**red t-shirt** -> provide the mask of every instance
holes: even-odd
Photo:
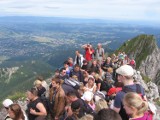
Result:
[[[86,47],[85,51],[86,49],[85,55],[85,59],[88,61],[92,60],[92,55],[94,52],[93,48],[92,50],[91,48],[92,53],[90,54],[88,49]]]

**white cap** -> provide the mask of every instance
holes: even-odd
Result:
[[[5,99],[3,102],[3,106],[7,108],[12,104],[13,104],[13,101],[9,99]]]
[[[133,68],[131,66],[127,65],[123,65],[117,69],[116,72],[117,73],[124,76],[133,76],[134,72]]]
[[[93,98],[93,93],[89,91],[85,91],[87,92],[84,92],[83,96],[80,98],[86,101],[91,101]]]
[[[88,75],[88,80],[91,79],[93,79],[95,82],[95,78],[91,75]]]

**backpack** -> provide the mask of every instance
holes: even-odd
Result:
[[[128,120],[129,118],[129,117],[126,113],[124,107],[123,109],[123,105],[121,102],[121,108],[119,113],[121,116],[123,120]],[[144,98],[141,92],[141,86],[139,84],[135,84],[136,86],[136,93],[140,95],[144,101]],[[133,92],[135,92],[133,90],[129,88],[123,87],[122,90],[124,93]],[[147,120],[152,120],[153,116],[153,115],[152,111],[148,110],[147,113],[148,115]]]
[[[65,79],[64,82],[66,84],[73,87],[74,89],[78,90],[80,87],[80,82],[79,82],[75,80],[70,78],[71,79]]]
[[[141,91],[141,86],[139,84],[135,84],[136,86],[136,93],[138,93],[142,98],[143,100],[143,97]],[[122,91],[126,93],[131,92],[133,92],[133,90],[129,88],[124,87],[123,86]]]

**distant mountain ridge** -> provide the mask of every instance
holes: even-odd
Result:
[[[12,95],[20,91],[20,92],[24,92],[28,89],[33,85],[33,81],[35,80],[37,76],[41,75],[45,78],[51,77],[53,68],[48,64],[42,61],[28,61],[30,60],[22,62],[21,61],[13,64],[13,62],[12,61],[13,67],[1,67],[0,70],[0,85],[1,83],[0,92],[0,101],[7,97],[8,95]],[[5,61],[9,63],[10,65],[9,61]]]
[[[160,79],[158,75],[159,75],[160,71],[160,50],[157,45],[155,37],[152,35],[148,35],[142,34],[144,35],[139,35],[136,37],[132,39],[125,42],[116,52],[121,51],[123,51],[131,57],[135,59],[136,63],[136,67],[143,75],[148,77],[153,81],[160,85],[159,82]]]
[[[84,55],[84,50],[80,46],[83,44],[89,43],[96,47],[98,43],[102,43],[103,47],[106,52],[117,49],[124,41],[140,34],[153,34],[158,38],[160,47],[160,33],[159,35],[160,28],[159,26],[155,27],[149,27],[137,24],[130,23],[122,21],[115,21],[105,20],[107,21],[92,19],[85,19],[46,17],[35,17],[23,16],[21,17],[12,16],[8,17],[0,17],[0,67],[2,70],[0,68],[0,85],[1,83],[0,92],[0,100],[15,92],[20,90],[24,91],[33,85],[33,81],[35,80],[37,75],[42,75],[45,79],[53,73],[54,69],[59,67],[63,65],[64,60],[70,57],[74,58],[75,54],[75,50],[79,50]],[[11,72],[14,67],[20,68],[14,73]]]

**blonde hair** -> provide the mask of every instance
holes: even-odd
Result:
[[[78,77],[75,75],[73,75],[72,78],[77,81],[78,81]]]
[[[138,94],[134,92],[130,92],[128,93],[124,96],[123,103],[124,101],[127,105],[127,106],[136,108],[137,109],[137,113],[136,114],[138,115],[144,113],[146,110],[147,112],[148,107],[148,103],[142,99],[142,97]]]
[[[106,70],[110,73],[113,73],[113,68],[110,67]]]
[[[94,77],[96,79],[102,79],[100,75],[99,74],[95,74]]]
[[[95,110],[97,113],[102,109],[107,108],[108,108],[108,106],[106,100],[102,99],[99,99],[96,103]]]
[[[42,82],[39,80],[35,80],[33,84],[35,85],[33,86],[42,85]]]
[[[92,115],[88,114],[86,114],[86,115],[80,118],[79,120],[93,120],[94,118]]]

